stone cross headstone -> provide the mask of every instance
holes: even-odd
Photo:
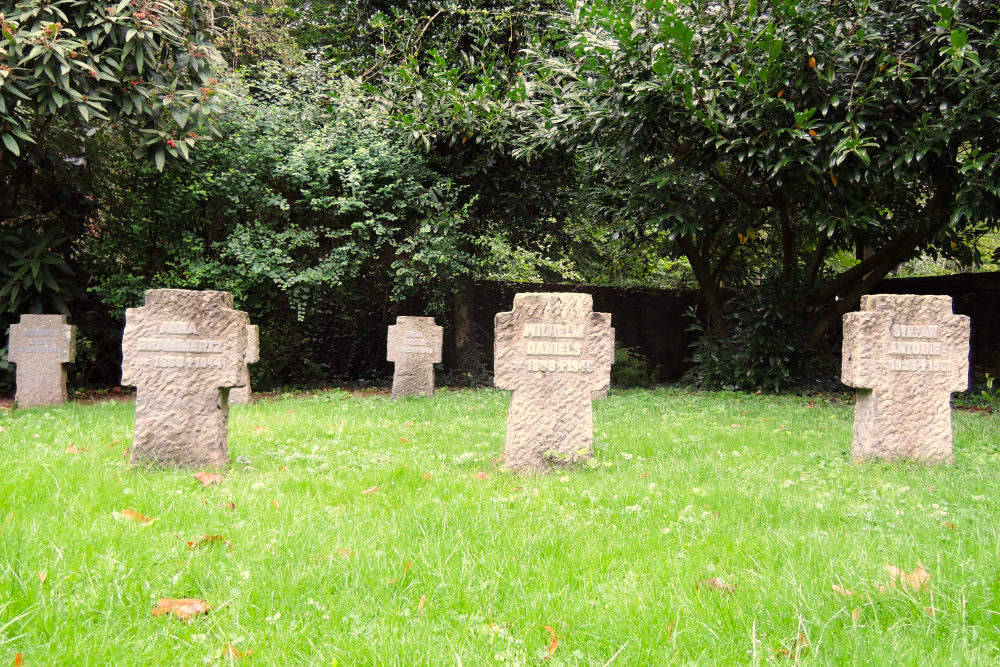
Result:
[[[248,325],[247,330],[247,346],[245,363],[248,364],[259,362],[259,330],[258,325]],[[244,386],[231,389],[229,393],[229,405],[249,403],[251,395],[251,381],[248,368],[245,365]]]
[[[594,400],[599,400],[607,397],[611,383],[611,365],[609,365],[605,383],[602,388],[594,392],[593,396]],[[612,363],[613,365],[615,340],[615,328],[610,328],[610,340],[612,348]]]
[[[11,326],[7,361],[16,364],[16,387],[15,400],[20,407],[52,405],[65,403],[67,399],[66,383],[67,375],[64,364],[75,362],[75,347],[76,327],[68,324],[66,315],[22,315],[19,323]]]
[[[858,389],[855,411],[854,435],[851,453],[854,460],[911,458],[931,462],[950,462],[953,457],[950,393],[967,389],[970,323],[968,316],[953,315],[951,297],[877,294],[862,297],[860,311],[844,314],[843,323],[842,382]]]
[[[387,360],[394,363],[394,373],[392,391],[392,398],[417,395],[432,396],[434,392],[434,364],[442,361],[443,328],[436,325],[432,317],[398,316],[395,325],[388,326],[387,347]]]
[[[246,376],[248,315],[233,309],[233,297],[228,292],[155,289],[146,292],[144,307],[127,309],[123,342],[122,385],[136,385],[136,424],[131,456],[132,464],[195,466],[224,466],[229,460],[227,441],[228,397],[225,388],[241,386]]]
[[[495,347],[494,382],[497,387],[513,391],[508,420],[504,461],[508,467],[519,471],[542,470],[552,464],[577,462],[593,455],[593,394],[606,387],[613,359],[613,344],[610,314],[592,312],[592,296],[585,294],[561,293],[520,293],[515,296],[512,312],[498,313],[495,318]]]

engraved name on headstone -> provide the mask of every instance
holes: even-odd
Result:
[[[613,355],[613,343],[610,314],[592,312],[592,296],[585,294],[561,293],[520,293],[515,296],[513,310],[495,316],[495,346],[494,383],[499,389],[513,390],[508,419],[504,463],[513,470],[540,471],[552,464],[573,463],[593,456],[593,394],[607,386]]]
[[[258,325],[248,325],[247,330],[247,346],[245,363],[248,364],[259,362],[259,330]],[[229,391],[229,405],[250,403],[251,393],[251,381],[248,368],[244,366],[245,370],[244,379],[244,386],[234,388]]]
[[[67,399],[66,383],[67,375],[64,364],[75,362],[75,347],[76,327],[68,324],[66,315],[22,315],[19,323],[11,326],[7,361],[16,364],[16,385],[15,400],[20,407],[55,405],[65,403]]]
[[[158,289],[146,291],[144,307],[127,309],[123,342],[122,384],[137,386],[135,433],[131,456],[132,464],[195,466],[222,466],[228,463],[227,426],[229,407],[225,388],[241,386],[246,376],[248,315],[233,309],[233,297],[228,292]]]
[[[394,363],[394,373],[392,391],[392,398],[417,395],[432,396],[434,392],[434,364],[441,362],[442,356],[443,328],[435,324],[433,317],[398,316],[395,325],[388,326],[387,347],[387,360]]]
[[[862,297],[860,311],[845,314],[843,320],[842,382],[858,389],[855,411],[854,435],[851,452],[853,460],[910,458],[931,462],[950,462],[953,458],[950,393],[967,389],[970,321],[968,317],[953,314],[950,296],[893,295],[879,294]]]

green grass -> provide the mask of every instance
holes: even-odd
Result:
[[[686,393],[673,390],[617,392],[594,406],[598,467],[523,477],[495,468],[502,453],[508,395],[499,391],[441,391],[432,399],[392,400],[337,391],[304,398],[282,398],[234,408],[229,427],[233,463],[220,486],[202,487],[189,472],[132,470],[122,458],[132,430],[132,404],[76,404],[0,414],[0,666],[22,653],[26,665],[223,664],[226,644],[253,651],[245,665],[432,665],[539,664],[555,629],[559,645],[546,664],[614,665],[790,663],[800,634],[808,646],[797,653],[803,664],[996,664],[1000,657],[1000,425],[992,415],[958,412],[954,415],[956,460],[952,466],[849,463],[852,406],[792,397]],[[150,614],[160,597],[198,597],[216,608],[190,622]],[[920,561],[931,575],[930,590],[879,589],[888,583],[885,562],[912,571]],[[187,541],[216,533],[230,541],[189,550]],[[125,507],[157,519],[147,526],[114,515]],[[855,593],[848,598],[832,590],[835,583]],[[712,586],[711,579],[736,588],[731,592]]]

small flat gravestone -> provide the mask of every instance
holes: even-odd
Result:
[[[950,393],[967,389],[970,322],[968,317],[953,314],[950,296],[891,295],[879,294],[861,297],[861,311],[844,314],[843,323],[842,382],[858,389],[855,411],[854,435],[851,453],[854,460],[911,458],[931,462],[950,462],[953,457]]]
[[[494,382],[498,388],[513,390],[508,420],[504,461],[509,468],[522,471],[542,471],[551,464],[572,463],[591,457],[593,448],[593,395],[607,386],[613,355],[613,338],[610,314],[592,312],[592,296],[585,294],[561,293],[520,293],[515,296],[513,311],[496,314]]]
[[[443,328],[436,325],[432,317],[398,316],[395,325],[388,326],[387,349],[387,360],[394,363],[394,373],[391,397],[396,398],[415,395],[432,396],[434,392],[434,364],[442,361]]]
[[[66,315],[22,315],[19,323],[11,326],[9,343],[8,360],[16,365],[16,387],[15,400],[20,407],[55,405],[65,403],[67,399],[66,383],[67,375],[64,364],[75,361],[75,345],[76,327],[68,324]]]
[[[251,381],[249,373],[249,369],[244,366],[245,370],[244,377],[244,386],[231,389],[229,393],[229,397],[228,401],[230,405],[241,404],[246,404],[250,402],[251,394]],[[259,361],[259,330],[258,325],[248,325],[247,330],[247,346],[245,364],[255,363]]]
[[[233,297],[228,292],[155,289],[146,292],[144,307],[127,309],[123,342],[122,384],[136,386],[136,424],[131,456],[132,464],[195,466],[224,466],[229,460],[227,441],[228,397],[224,388],[241,386],[246,376],[248,315],[233,309]]]

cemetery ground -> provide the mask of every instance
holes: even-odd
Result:
[[[853,406],[845,399],[660,390],[617,392],[595,403],[595,457],[591,465],[534,476],[500,470],[509,393],[490,390],[439,390],[435,397],[402,399],[335,391],[303,397],[284,396],[232,408],[229,439],[233,462],[218,480],[193,478],[197,470],[147,470],[128,467],[125,448],[132,438],[132,403],[81,403],[0,413],[0,664],[96,664],[480,665],[485,664],[988,664],[1000,660],[1000,541],[997,482],[1000,477],[1000,420],[990,413],[955,411],[955,464],[936,466],[908,463],[850,463]],[[201,600],[166,613],[153,613],[163,598]]]

